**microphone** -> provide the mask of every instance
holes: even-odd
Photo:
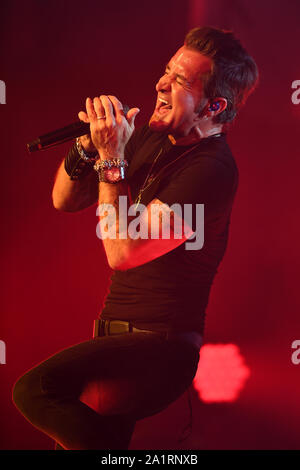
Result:
[[[30,153],[40,150],[46,149],[63,143],[72,140],[77,137],[90,133],[90,124],[80,121],[40,136],[33,141],[27,144],[27,148]],[[129,106],[124,104],[123,109],[125,116],[129,110]]]

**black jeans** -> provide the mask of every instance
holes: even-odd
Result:
[[[200,353],[193,345],[181,340],[167,340],[154,333],[130,333],[111,336],[99,337],[73,346],[59,352],[26,373],[16,383],[13,390],[13,400],[18,409],[30,423],[56,441],[62,448],[71,450],[100,449],[128,449],[136,420],[150,416],[161,411],[180,396],[190,385],[196,372]],[[94,397],[93,403],[88,403],[82,394],[89,389],[96,392],[90,395]]]

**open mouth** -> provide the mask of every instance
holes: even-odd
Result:
[[[165,114],[171,109],[172,109],[172,105],[166,100],[163,99],[159,97],[158,100],[158,102],[157,111],[160,115]]]

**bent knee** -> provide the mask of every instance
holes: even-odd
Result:
[[[34,396],[36,392],[36,388],[37,380],[35,376],[30,372],[29,372],[19,378],[15,384],[12,391],[12,400],[15,405],[21,412],[25,412],[34,400]]]

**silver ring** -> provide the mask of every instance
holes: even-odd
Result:
[[[97,116],[97,120],[106,119],[106,118],[105,114],[104,116]]]

